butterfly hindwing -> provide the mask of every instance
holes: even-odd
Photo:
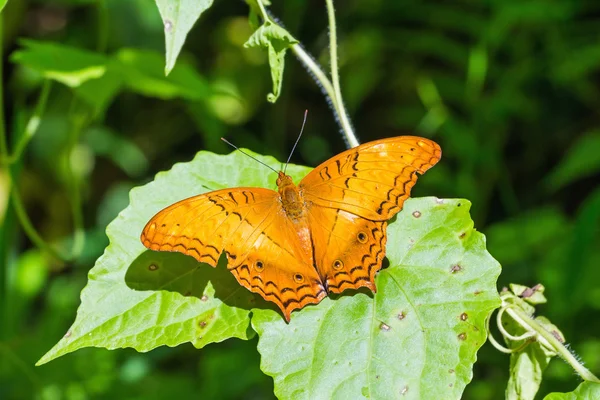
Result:
[[[375,291],[376,289],[374,281],[375,274],[381,269],[383,260],[385,256],[386,233],[387,221],[371,221],[343,210],[338,210],[330,208],[311,207],[308,213],[314,239],[315,264],[329,293],[340,293],[347,289],[365,287]]]

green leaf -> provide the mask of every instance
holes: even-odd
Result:
[[[130,176],[134,177],[138,177],[145,172],[148,166],[148,161],[144,154],[135,143],[127,138],[118,135],[107,128],[98,127],[92,127],[86,131],[83,138],[84,142],[90,146],[95,154],[101,155],[110,159],[126,173]]]
[[[130,205],[106,228],[110,243],[89,274],[88,283],[81,295],[82,300],[74,323],[65,335],[37,364],[42,364],[60,356],[84,347],[94,346],[110,349],[132,347],[139,351],[147,351],[162,345],[175,346],[189,341],[198,348],[212,342],[218,342],[233,337],[247,339],[255,335],[249,328],[249,310],[257,304],[263,304],[262,299],[239,285],[222,263],[215,269],[182,254],[148,251],[141,243],[139,238],[144,225],[156,212],[177,201],[206,191],[233,186],[254,186],[273,187],[277,175],[238,151],[224,157],[206,152],[200,152],[192,162],[175,165],[172,170],[158,174],[153,182],[131,191]],[[287,171],[294,176],[303,176],[311,169],[289,165]],[[263,161],[278,169],[282,165],[270,157],[258,157]]]
[[[119,62],[113,59],[109,59],[106,65],[106,71],[100,78],[87,80],[77,87],[73,89],[77,95],[93,107],[96,113],[103,113],[110,104],[114,98],[120,91],[124,83],[124,79]]]
[[[367,291],[328,298],[319,304],[294,313],[291,324],[287,325],[274,306],[239,285],[225,267],[223,256],[218,267],[214,269],[182,254],[147,251],[138,238],[144,225],[156,212],[178,200],[210,190],[244,185],[275,188],[276,174],[237,151],[225,157],[201,151],[192,162],[175,165],[171,171],[161,173],[148,185],[132,190],[130,205],[107,228],[110,245],[91,271],[74,324],[63,338],[40,360],[40,364],[83,347],[92,346],[109,348],[132,347],[139,351],[147,351],[161,345],[174,346],[187,341],[198,347],[232,337],[247,339],[255,333],[249,329],[249,310],[254,312],[253,326],[261,335],[259,346],[262,357],[262,370],[275,377],[277,395],[281,397],[302,397],[335,395],[356,398],[362,394],[375,398],[396,397],[403,392],[407,397],[458,398],[471,377],[477,349],[486,341],[485,319],[499,303],[495,283],[500,270],[498,263],[486,252],[484,236],[475,231],[469,215],[470,202],[464,200],[412,199],[389,227],[388,254],[391,265],[377,276],[378,291],[375,296]],[[287,170],[297,182],[309,168],[290,165]],[[260,160],[275,168],[282,167],[275,159],[256,155]]]
[[[523,350],[511,354],[510,359],[510,376],[506,391],[506,400],[530,400],[534,399],[542,380],[542,374],[551,359],[556,354],[547,349],[538,342],[527,343]],[[510,317],[503,318],[503,326],[513,335],[521,335],[526,331]],[[515,349],[523,345],[528,339],[520,341],[515,341],[505,338],[509,348]]]
[[[600,171],[600,131],[595,131],[583,136],[570,147],[566,155],[563,159],[547,178],[546,183],[551,190],[555,191],[575,181],[594,174]]]
[[[532,289],[524,285],[510,283],[509,286],[511,291],[517,296],[522,298],[526,302],[533,305],[543,304],[548,301],[544,295],[545,287],[540,284],[535,285]]]
[[[3,10],[6,5],[8,0],[0,0],[0,13]]]
[[[366,291],[324,299],[318,306],[310,306],[293,314],[288,326],[274,310],[255,310],[252,325],[259,335],[262,371],[274,377],[276,395],[280,398],[306,399],[319,398],[372,398],[443,399],[460,398],[465,386],[472,379],[472,366],[476,359],[476,351],[486,340],[485,318],[500,304],[496,288],[496,281],[501,268],[486,250],[484,236],[475,230],[469,215],[470,202],[463,200],[441,200],[433,198],[420,198],[407,201],[395,221],[389,225],[387,251],[390,266],[376,275],[377,293],[373,295]]]
[[[502,316],[502,331],[507,347],[513,350],[510,357],[510,376],[506,391],[506,400],[534,400],[542,380],[542,375],[552,358],[557,354],[547,341],[528,332],[521,320],[515,320],[512,313],[504,312]],[[521,285],[510,283],[511,291],[502,291],[503,303],[510,304],[510,308],[532,316],[536,309],[531,305],[545,303],[546,299],[543,295],[544,287],[538,284],[531,288]],[[544,316],[539,316],[534,319],[541,327],[558,339],[561,343],[565,342],[562,332]]]
[[[30,40],[23,40],[21,43],[23,48],[12,53],[11,60],[16,63],[27,66],[39,72],[48,79],[55,80],[73,88],[77,87],[90,80],[99,78],[103,76],[106,70],[107,58],[99,54],[72,47],[54,43],[49,43]]]
[[[583,381],[573,392],[563,393],[552,393],[543,398],[545,400],[596,400],[600,398],[600,383],[596,383],[588,381]]]
[[[266,96],[269,102],[274,103],[280,95],[282,84],[285,58],[285,54],[288,48],[299,42],[291,36],[291,34],[281,27],[269,21],[265,21],[263,25],[256,30],[244,45],[247,48],[258,47],[267,48],[273,86],[273,92]]]
[[[156,0],[163,23],[165,31],[166,59],[165,74],[169,74],[173,68],[187,36],[193,25],[199,18],[202,13],[212,5],[213,0]]]
[[[210,93],[208,84],[192,67],[186,64],[179,64],[167,78],[163,73],[161,56],[156,52],[131,49],[123,49],[118,52],[117,57],[121,64],[121,71],[125,78],[126,85],[135,91],[144,95],[166,99],[181,97],[191,100],[201,100],[207,98]]]

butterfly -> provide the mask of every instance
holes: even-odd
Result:
[[[280,170],[276,182],[278,190],[250,187],[222,189],[198,195],[178,202],[157,213],[146,225],[141,235],[141,242],[151,250],[180,252],[215,267],[222,253],[226,255],[228,268],[242,286],[276,304],[288,323],[292,312],[309,304],[317,304],[329,293],[340,293],[346,290],[366,287],[375,292],[375,275],[381,268],[385,253],[387,221],[400,211],[417,179],[417,174],[423,174],[441,159],[441,147],[429,139],[411,136],[402,136],[369,142],[341,153],[324,162],[309,173],[296,186],[290,177]]]

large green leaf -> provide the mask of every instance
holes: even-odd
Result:
[[[212,5],[213,0],[155,0],[162,18],[165,31],[166,57],[166,62],[165,73],[168,74],[173,68],[177,58],[182,48],[188,33],[202,13]]]
[[[552,393],[543,398],[545,400],[595,400],[600,399],[600,383],[596,383],[587,381],[583,381],[573,392],[563,393]]]
[[[40,364],[85,346],[113,348],[131,347],[143,352],[164,344],[171,346],[190,341],[196,348],[232,337],[248,338],[254,334],[249,328],[251,309],[254,313],[253,327],[261,335],[259,349],[262,354],[262,370],[275,378],[276,392],[281,398],[352,397],[389,398],[404,393],[407,397],[458,398],[471,377],[477,349],[486,341],[484,318],[499,304],[495,284],[500,269],[498,263],[486,252],[484,236],[475,231],[469,215],[470,202],[463,200],[411,199],[389,228],[388,255],[391,265],[377,276],[378,291],[375,296],[367,291],[328,298],[319,304],[294,313],[290,324],[286,324],[274,306],[239,286],[224,266],[224,257],[216,270],[179,253],[159,253],[146,250],[139,241],[139,234],[149,218],[162,208],[176,201],[198,193],[230,186],[260,186],[273,188],[276,174],[238,152],[224,157],[201,151],[192,162],[175,165],[171,171],[160,174],[148,185],[132,190],[130,205],[106,229],[111,243],[90,273],[75,323],[53,349],[41,359]],[[311,169],[290,165],[287,170],[297,181]],[[270,157],[256,157],[277,169],[282,165]]]
[[[486,250],[484,236],[476,231],[469,216],[470,203],[465,200],[441,200],[433,198],[407,200],[403,210],[389,227],[387,250],[390,266],[379,273],[376,280],[378,291],[374,296],[368,292],[350,293],[335,299],[325,299],[318,305],[293,314],[289,326],[274,311],[256,310],[252,323],[259,336],[259,350],[262,355],[261,368],[274,378],[276,395],[283,399],[373,398],[458,399],[472,376],[472,366],[476,359],[476,351],[486,341],[485,317],[500,304],[495,284],[500,271],[499,265]]]
[[[162,253],[147,251],[140,241],[139,236],[146,222],[162,208],[174,202],[196,194],[223,187],[244,185],[273,187],[277,175],[251,159],[237,152],[226,157],[201,151],[192,162],[177,164],[170,171],[158,174],[154,181],[131,192],[130,205],[106,229],[111,243],[89,274],[89,280],[81,295],[82,300],[75,322],[64,337],[40,360],[40,364],[83,347],[93,346],[109,348],[133,347],[139,351],[146,351],[161,345],[175,346],[189,341],[198,347],[232,337],[249,338],[255,334],[249,329],[249,311],[255,304],[263,304],[261,299],[240,286],[222,264],[216,270],[179,253]],[[288,172],[296,177],[305,175],[309,169],[305,167],[288,166]],[[278,168],[282,165],[272,158],[266,156],[263,161]]]

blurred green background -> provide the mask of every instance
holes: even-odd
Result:
[[[265,53],[242,46],[252,32],[247,20],[248,7],[241,1],[216,1],[189,35],[172,77],[179,85],[164,77],[164,31],[153,0],[9,0],[3,16],[3,70],[5,122],[10,149],[15,147],[45,83],[41,74],[13,53],[29,45],[20,38],[54,42],[101,54],[126,66],[127,75],[82,92],[57,83],[52,84],[41,125],[21,158],[11,168],[32,224],[49,243],[68,249],[73,240],[72,198],[80,196],[86,241],[80,256],[72,262],[60,262],[34,246],[22,230],[9,199],[10,183],[5,164],[0,174],[0,399],[164,398],[239,399],[272,399],[272,380],[260,372],[256,341],[232,340],[196,351],[190,344],[141,354],[131,350],[84,349],[37,368],[33,364],[62,337],[73,321],[87,273],[106,246],[105,226],[128,204],[128,189],[148,182],[156,174],[204,149],[224,154],[230,151],[218,138],[225,136],[238,145],[285,160],[299,131],[304,110],[309,110],[305,133],[292,162],[313,166],[346,147],[322,91],[291,53],[287,55],[282,96],[274,106],[265,101],[272,85]],[[419,182],[412,195],[468,198],[473,202],[472,215],[477,228],[487,235],[489,251],[503,266],[499,289],[513,281],[530,286],[543,282],[549,302],[538,310],[561,328],[569,343],[593,373],[600,373],[600,23],[600,1],[463,0],[452,2],[440,0],[337,1],[342,93],[361,142],[409,133],[431,137],[443,146],[443,160]],[[327,18],[323,1],[275,0],[270,10],[323,66],[328,66]],[[508,357],[487,344],[482,349],[464,399],[502,399],[508,376]],[[565,363],[555,359],[547,369],[540,393],[574,390],[579,380]]]

